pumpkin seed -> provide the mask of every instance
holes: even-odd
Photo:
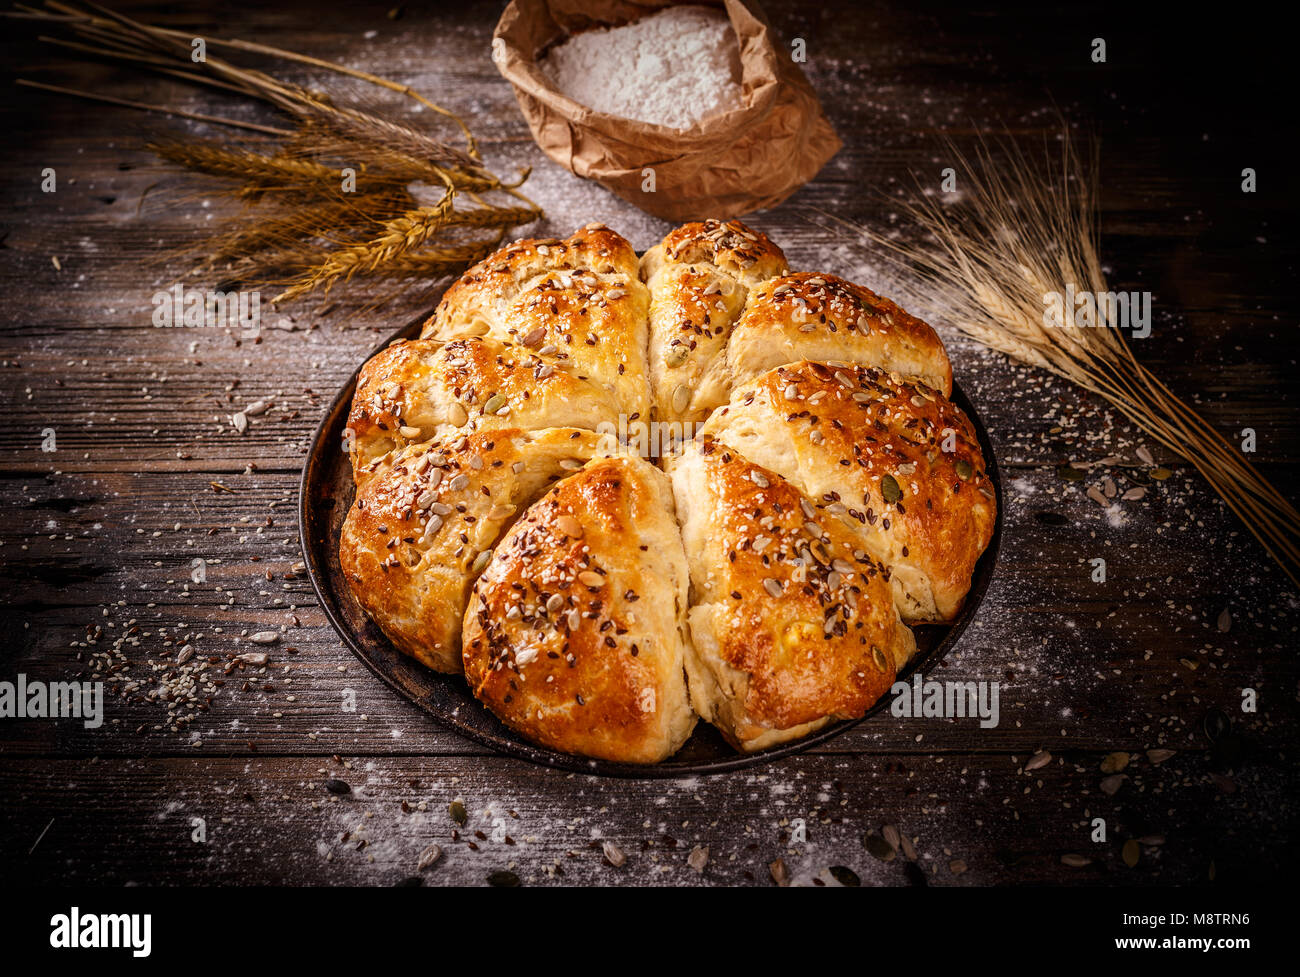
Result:
[[[847,887],[860,887],[861,883],[860,878],[850,869],[845,866],[833,866],[829,868],[829,872],[834,879],[841,885]]]
[[[1168,479],[1173,473],[1169,470],[1162,467],[1157,467],[1150,472],[1150,477],[1158,481],[1162,481]]]
[[[1105,757],[1101,762],[1100,767],[1101,772],[1107,774],[1114,774],[1123,771],[1128,765],[1130,761],[1130,755],[1125,752],[1112,752]]]
[[[962,459],[957,461],[955,465],[956,473],[961,480],[966,480],[970,478],[973,473],[973,466],[967,461]]]
[[[1154,465],[1154,459],[1150,451],[1144,447],[1138,447],[1135,452],[1138,458],[1146,464],[1149,465]]]
[[[485,413],[494,415],[500,412],[502,408],[506,406],[507,398],[502,393],[496,393],[489,398],[485,404],[483,409]]]
[[[769,864],[769,872],[774,882],[780,887],[786,887],[789,883],[789,877],[788,870],[782,858],[779,857]]]
[[[592,588],[599,588],[603,586],[604,582],[604,577],[593,571],[583,571],[577,575],[578,580],[586,586]]]
[[[471,573],[477,574],[483,571],[487,565],[491,557],[491,550],[484,550],[477,555],[471,566]]]
[[[873,833],[867,833],[863,839],[863,846],[871,855],[881,861],[886,862],[892,861],[896,856],[896,849],[883,836]]]
[[[1074,482],[1083,480],[1085,474],[1069,465],[1060,465],[1056,470],[1059,477],[1066,481]]]
[[[878,646],[873,645],[871,649],[873,660],[878,670],[883,672],[887,671],[887,661],[883,652]]]
[[[463,827],[467,824],[468,816],[466,808],[464,804],[461,800],[456,800],[451,802],[448,809],[451,817],[457,824]]]
[[[350,785],[341,780],[335,779],[327,779],[324,784],[325,789],[330,793],[336,795],[345,795],[351,792]]]
[[[1123,861],[1128,867],[1133,868],[1138,864],[1141,856],[1141,850],[1138,842],[1134,839],[1130,839],[1123,844],[1121,855]]]
[[[1177,751],[1161,748],[1151,749],[1146,751],[1146,755],[1149,761],[1154,765],[1158,765],[1173,757]]]
[[[680,384],[675,389],[672,395],[672,407],[674,412],[679,414],[684,412],[690,404],[690,388],[684,384]]]
[[[968,866],[963,859],[955,859],[949,862],[949,868],[951,873],[955,875],[960,875],[967,871]]]
[[[687,358],[689,354],[689,348],[684,345],[675,345],[669,349],[665,356],[665,364],[669,367],[676,367],[682,364]]]
[[[1112,796],[1118,792],[1127,776],[1123,774],[1116,774],[1103,778],[1099,785],[1102,792],[1108,796]]]
[[[893,476],[886,474],[881,480],[881,490],[882,496],[885,502],[891,504],[899,502],[902,497],[902,492],[897,482]]]

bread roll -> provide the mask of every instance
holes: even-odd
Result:
[[[897,671],[916,650],[913,635],[900,621],[883,566],[862,549],[855,535],[822,505],[816,505],[785,480],[716,442],[690,443],[669,463],[692,587],[689,619],[694,653],[689,659],[691,696],[696,709],[741,750],[752,751],[800,737],[834,719],[859,717],[891,687]]]
[[[727,390],[721,397],[710,395],[708,408],[723,406],[731,390],[778,366],[799,361],[845,361],[882,369],[924,382],[947,396],[951,394],[952,371],[944,346],[932,327],[866,288],[828,274],[798,273],[767,281],[751,294],[744,313],[734,329],[723,360],[714,369],[724,375],[707,380],[710,391]]]
[[[463,641],[465,674],[475,694],[505,723],[531,740],[564,752],[629,763],[654,763],[671,755],[687,740],[695,721],[685,683],[687,573],[668,480],[663,473],[639,458],[624,456],[592,461],[582,471],[560,482],[526,512],[500,542],[474,590],[465,618]]]
[[[450,444],[426,442],[401,449],[361,485],[341,531],[339,563],[360,606],[400,651],[439,671],[459,673],[461,623],[471,584],[486,563],[487,552],[518,513],[542,493],[551,482],[576,469],[598,452],[602,439],[593,432],[575,429],[551,429],[533,433],[513,429],[473,433]]]
[[[482,337],[449,341],[419,340],[393,343],[372,357],[361,370],[348,423],[352,436],[353,475],[359,484],[371,475],[382,457],[398,447],[435,438],[444,440],[475,431],[512,428],[530,431],[554,427],[576,427],[593,430],[603,423],[617,424],[618,405],[604,386],[561,370],[524,347]]]
[[[808,496],[834,511],[861,536],[863,546],[891,569],[891,581],[904,621],[943,623],[958,615],[976,563],[991,539],[996,519],[996,498],[973,427],[963,412],[936,391],[883,372],[851,365],[802,362],[770,371],[734,392],[730,404],[714,413],[699,435],[717,441],[787,478]]]
[[[649,417],[650,401],[646,358],[649,293],[638,277],[638,258],[628,242],[601,224],[589,224],[566,240],[526,240],[510,245],[472,268],[447,290],[435,313],[423,329],[422,338],[448,340],[480,335],[523,346],[576,378],[594,380],[608,390],[621,413],[633,421]]]
[[[704,377],[722,352],[752,288],[786,271],[785,256],[768,238],[737,221],[708,221],[683,225],[672,232],[661,243],[647,251],[641,261],[640,274],[649,287],[649,377],[654,402],[653,419],[666,424],[701,422],[707,414],[706,404],[725,399],[727,391],[701,387]]]

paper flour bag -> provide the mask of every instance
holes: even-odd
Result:
[[[570,34],[595,27],[621,25],[672,5],[664,0],[630,3],[619,0],[511,0],[498,23],[493,42],[493,60],[512,85],[537,143],[549,157],[581,177],[593,179],[649,213],[672,221],[732,217],[779,203],[814,176],[842,144],[821,111],[817,96],[787,52],[776,50],[768,23],[752,0],[726,0],[722,5],[738,40],[742,79],[742,106],[684,129],[674,129],[593,111],[560,92],[537,64],[547,49]]]

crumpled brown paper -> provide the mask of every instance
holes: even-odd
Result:
[[[732,217],[779,203],[813,177],[842,144],[822,112],[816,94],[788,53],[776,51],[769,24],[752,0],[724,0],[723,4],[739,39],[744,107],[711,118],[683,131],[591,111],[557,90],[537,65],[537,59],[549,45],[580,29],[625,23],[669,5],[672,0],[511,0],[494,31],[493,60],[515,89],[520,106],[538,144],[550,158],[581,177],[593,179],[649,213],[672,221]],[[646,167],[654,170],[654,192],[643,191]]]

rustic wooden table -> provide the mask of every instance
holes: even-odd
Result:
[[[300,467],[323,406],[373,348],[421,308],[411,300],[370,312],[354,290],[327,311],[309,300],[254,335],[221,329],[154,329],[151,296],[178,272],[156,258],[163,248],[194,241],[225,204],[155,163],[139,144],[152,125],[200,131],[200,126],[12,87],[0,110],[7,164],[0,171],[0,280],[4,287],[0,454],[1,680],[112,676],[130,695],[109,695],[104,726],[13,718],[0,725],[0,871],[7,880],[90,883],[479,883],[511,871],[525,884],[771,884],[768,864],[781,857],[797,883],[835,884],[831,866],[849,867],[865,884],[1123,883],[1192,884],[1273,877],[1293,859],[1298,718],[1297,592],[1192,469],[1156,450],[1173,474],[1138,501],[1099,506],[1057,466],[1115,454],[1135,463],[1144,438],[1096,398],[967,342],[942,321],[957,376],[990,428],[1005,479],[1006,529],[995,577],[973,625],[933,677],[1001,682],[1001,724],[878,717],[802,756],[735,774],[668,781],[618,781],[553,772],[493,754],[446,731],[388,690],[343,648],[300,573],[295,505]],[[1102,136],[1103,246],[1114,287],[1152,290],[1156,322],[1139,355],[1227,435],[1254,428],[1259,465],[1296,499],[1296,183],[1274,131],[1267,45],[1221,33],[1198,61],[1195,31],[1078,7],[950,11],[902,2],[841,9],[812,0],[771,0],[768,11],[782,39],[806,38],[809,74],[846,146],[815,180],[782,206],[749,218],[783,245],[796,267],[826,269],[889,291],[892,273],[844,221],[883,227],[898,216],[887,195],[938,185],[944,131],[968,147],[979,132],[1007,128],[1030,146],[1054,129],[1058,108]],[[537,149],[488,53],[498,3],[405,4],[396,20],[380,5],[128,4],[144,20],[290,47],[401,79],[467,116],[498,173],[533,166],[526,189],[549,214],[531,233],[565,234],[588,219],[603,219],[644,249],[669,228],[549,162]],[[30,26],[7,23],[1,45],[8,74],[251,118],[261,116],[202,91],[107,65],[85,64],[38,43]],[[889,824],[914,841],[916,859],[877,860],[863,842]],[[265,667],[228,666],[252,631],[284,629]],[[217,691],[158,695],[209,659]],[[228,415],[261,398],[275,404],[239,435]],[[1120,779],[1103,784],[1102,759],[1115,752],[1131,758]],[[417,874],[419,852],[436,842],[443,858]],[[1108,38],[1107,64],[1089,60],[1092,37]],[[1258,169],[1260,192],[1242,194],[1240,171]],[[1102,469],[1124,488],[1142,468]],[[603,858],[605,840],[627,854],[620,868]],[[1123,843],[1140,837],[1138,864],[1125,864]],[[56,169],[58,192],[41,192],[43,168]],[[709,850],[702,873],[686,864],[696,847]],[[469,815],[460,829],[447,810],[459,798]],[[207,561],[206,583],[191,582],[192,560]],[[1258,711],[1242,712],[1245,688],[1257,690]],[[1108,563],[1104,584],[1091,579],[1095,557]],[[326,779],[347,781],[351,794],[327,793]],[[1092,841],[1093,818],[1106,820],[1106,841]],[[1027,772],[1026,761],[1043,749],[1051,761]]]

